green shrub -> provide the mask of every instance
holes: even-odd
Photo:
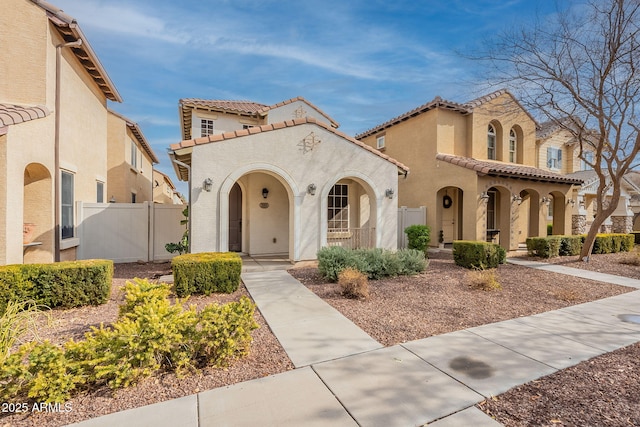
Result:
[[[553,225],[551,224],[547,224],[547,236],[549,236],[553,235]]]
[[[400,261],[401,266],[401,270],[399,271],[399,275],[414,275],[422,272],[428,267],[428,260],[425,256],[424,252],[414,249],[401,249],[397,251],[397,255]]]
[[[423,225],[416,224],[405,228],[404,232],[407,234],[408,240],[408,248],[423,251],[426,255],[430,239],[430,227]]]
[[[0,314],[4,311],[8,301],[19,301],[32,300],[38,305],[42,305],[52,308],[58,307],[67,308],[103,304],[108,300],[110,292],[113,273],[113,262],[108,260],[83,260],[44,264],[32,264],[0,266]]]
[[[455,263],[466,268],[481,269],[496,268],[498,265],[506,262],[506,250],[497,244],[487,242],[475,241],[454,241],[453,246],[453,254]]]
[[[531,237],[526,239],[527,250],[529,255],[544,258],[550,258],[559,256],[560,251],[561,239],[559,236],[549,236],[547,237]]]
[[[60,347],[45,341],[41,343],[33,342],[22,345],[14,354],[10,355],[6,362],[0,366],[0,398],[4,401],[15,401],[17,397],[24,398],[28,397],[40,402],[51,403],[62,403],[70,398],[72,392],[80,385],[84,383],[85,379],[74,371],[74,365],[66,356],[64,350]]]
[[[14,401],[28,397],[42,402],[61,402],[71,397],[71,393],[85,385],[105,384],[114,389],[128,386],[161,370],[176,371],[179,376],[207,365],[225,368],[232,359],[247,354],[252,339],[251,332],[259,326],[254,319],[255,305],[244,295],[239,302],[233,302],[222,305],[210,304],[198,313],[193,305],[186,310],[180,302],[173,304],[165,296],[169,288],[164,284],[154,284],[142,279],[127,285],[125,308],[121,309],[119,319],[110,326],[101,325],[85,335],[85,339],[77,342],[70,340],[62,346],[55,346],[49,342],[24,344],[0,366],[0,397],[4,401]]]
[[[213,252],[209,253],[186,254],[177,256],[172,259],[172,267],[174,278],[175,292],[180,297],[185,297],[194,294],[201,294],[208,295],[214,292],[231,293],[238,289],[242,267],[242,261],[238,253],[230,252],[218,253]]]
[[[597,235],[594,244],[592,251],[593,254],[604,254],[628,251],[633,249],[634,236],[632,234],[614,233],[603,233]]]
[[[569,235],[565,236],[560,236],[559,256],[575,256],[580,254],[583,245],[584,239],[584,235]]]
[[[353,268],[367,275],[369,279],[376,280],[381,278],[407,274],[416,274],[424,270],[427,265],[424,252],[415,249],[401,250],[397,252],[376,248],[350,250],[335,246],[320,249],[317,254],[319,271],[328,281],[336,282],[340,273],[347,268]]]
[[[635,242],[635,236],[632,234],[623,234],[622,237],[620,248],[621,251],[625,252],[629,252],[633,250]]]
[[[613,243],[612,238],[610,234],[598,234],[595,239],[594,244],[592,251],[593,254],[605,254],[612,253],[613,249]]]

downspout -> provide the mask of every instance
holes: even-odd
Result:
[[[192,234],[191,225],[192,223],[191,218],[193,214],[192,210],[191,201],[192,184],[191,175],[191,167],[185,163],[175,159],[171,160],[176,164],[182,166],[186,168],[188,172],[188,205],[187,228],[189,237],[188,240],[188,253],[191,253],[191,248]]]
[[[54,153],[54,246],[54,261],[59,263],[60,259],[61,219],[61,197],[60,158],[60,132],[61,78],[62,48],[69,47],[80,47],[82,44],[82,39],[78,39],[72,42],[63,43],[56,46],[56,71],[55,104]]]

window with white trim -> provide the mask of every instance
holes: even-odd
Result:
[[[335,184],[329,192],[328,201],[328,230],[332,232],[340,232],[349,230],[349,202],[348,197],[349,189],[347,184]]]
[[[515,163],[517,159],[517,138],[516,133],[513,128],[510,130],[509,143],[509,161],[513,163]]]
[[[559,148],[551,147],[547,147],[547,168],[553,169],[560,170],[562,165],[562,150]]]
[[[131,140],[130,149],[130,165],[134,168],[138,167],[137,166],[137,152],[138,150],[135,141]]]
[[[376,138],[376,146],[378,150],[385,148],[385,135],[381,135]]]
[[[490,160],[496,160],[496,134],[494,126],[490,124],[488,125],[487,140],[487,158]]]
[[[581,159],[581,170],[591,170],[594,168],[590,165],[593,165],[594,153],[590,151],[584,151],[582,154],[583,159]]]
[[[104,183],[100,181],[96,181],[96,202],[99,203],[103,203],[104,201]]]
[[[74,214],[73,210],[74,204],[74,174],[66,171],[61,171],[61,239],[74,238]]]
[[[207,136],[213,134],[214,132],[214,120],[206,119],[201,119],[201,137]]]

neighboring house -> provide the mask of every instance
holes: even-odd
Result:
[[[160,163],[150,145],[145,138],[138,124],[109,109],[108,120],[108,168],[107,179],[109,191],[106,198],[97,202],[126,203],[140,203],[148,201],[154,201],[153,177],[154,173],[153,165]]]
[[[37,0],[3,0],[0,26],[3,54],[0,69],[0,264],[75,259],[78,242],[75,207],[77,201],[96,202],[102,194],[107,194],[107,100],[121,102],[120,96],[75,20],[50,4]],[[32,237],[23,242],[24,231],[35,227]]]
[[[447,101],[437,97],[432,101],[363,133],[355,137],[363,143],[403,162],[411,168],[411,179],[400,181],[398,205],[410,207],[427,206],[427,223],[432,229],[431,245],[436,245],[441,230],[446,244],[456,240],[488,240],[497,242],[506,249],[516,249],[530,236],[544,236],[550,209],[553,213],[552,221],[554,234],[570,234],[572,215],[570,202],[574,186],[579,185],[582,180],[537,167],[536,134],[536,121],[507,90],[501,90],[463,104]]]
[[[168,204],[184,204],[179,195],[174,184],[168,175],[154,169],[153,174],[153,200],[155,203]]]
[[[406,177],[408,170],[406,166],[336,130],[339,124],[301,97],[270,106],[244,101],[180,100],[183,141],[171,146],[170,156],[181,180],[190,180],[191,252],[214,251],[239,251],[253,255],[279,254],[295,261],[316,258],[317,250],[328,245],[355,247],[370,246],[395,249],[397,237],[397,211],[396,198],[399,174]]]
[[[582,157],[580,153],[580,146],[571,132],[554,122],[546,122],[539,125],[537,132],[537,164],[540,168],[563,174],[583,181],[582,185],[574,189],[574,194],[569,202],[572,208],[572,234],[583,234],[589,230],[596,212],[596,195],[600,180],[590,164],[594,161],[595,149],[584,143]],[[605,222],[601,228],[601,232],[627,233],[633,230],[634,214],[631,205],[633,195],[638,193],[638,186],[626,176],[621,185],[621,196],[616,210]],[[612,189],[610,185],[607,191],[607,200],[611,197]]]

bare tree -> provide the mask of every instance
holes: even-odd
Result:
[[[590,0],[587,4],[558,11],[556,16],[526,29],[510,30],[498,36],[482,59],[488,60],[500,85],[508,85],[526,107],[571,133],[579,145],[579,157],[592,167],[599,179],[596,201],[596,214],[587,235],[581,254],[583,260],[588,261],[598,231],[603,223],[614,211],[620,199],[621,182],[624,175],[635,166],[636,157],[640,149],[640,125],[635,109],[640,100],[640,0]],[[606,194],[610,188],[612,193],[610,200],[606,202]],[[593,158],[582,155],[588,151],[594,152]]]

